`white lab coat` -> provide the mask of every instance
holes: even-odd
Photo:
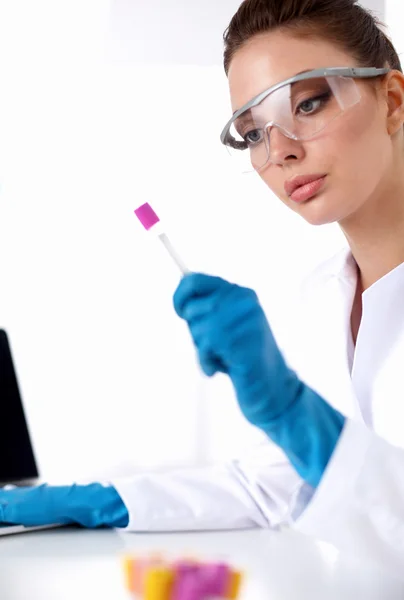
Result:
[[[401,567],[404,560],[404,263],[378,281],[363,294],[363,315],[355,349],[350,335],[350,316],[357,280],[356,268],[350,252],[345,250],[316,270],[305,284],[299,305],[300,312],[291,330],[293,337],[284,349],[288,362],[306,382],[348,418],[336,449],[320,484],[315,492],[300,479],[281,452],[266,440],[248,457],[226,465],[203,469],[185,469],[164,473],[142,473],[112,482],[127,507],[130,517],[127,529],[135,531],[156,531],[260,527],[273,528],[289,523],[298,529],[333,544],[342,550],[365,554],[386,564]]]

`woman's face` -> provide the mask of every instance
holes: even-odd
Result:
[[[388,109],[384,94],[376,92],[375,84],[356,79],[361,96],[361,101],[338,116],[325,130],[309,141],[297,141],[286,137],[276,127],[271,130],[271,161],[259,173],[264,182],[285,204],[311,224],[323,224],[333,222],[342,222],[356,213],[372,198],[376,199],[386,188],[393,159],[391,136],[386,125]],[[257,36],[236,52],[231,62],[228,75],[233,112],[238,109],[263,90],[300,72],[317,68],[357,66],[351,56],[333,44],[317,38],[299,38],[280,30]],[[321,189],[308,200],[298,201],[292,199],[285,189],[285,183],[300,175],[325,175]]]

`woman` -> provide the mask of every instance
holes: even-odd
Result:
[[[1,492],[2,521],[29,524],[76,522],[92,527],[102,525],[144,530],[261,527],[274,527],[292,520],[297,527],[344,548],[372,546],[374,556],[404,559],[404,443],[402,410],[404,384],[399,378],[404,347],[404,313],[402,305],[404,286],[404,79],[396,52],[372,16],[350,0],[244,0],[225,34],[225,64],[234,114],[222,133],[222,140],[247,169],[255,169],[278,198],[312,224],[338,222],[347,239],[350,250],[319,269],[307,285],[304,308],[306,331],[300,331],[291,349],[289,368],[276,344],[255,293],[215,277],[193,273],[182,280],[173,298],[177,314],[187,321],[204,372],[210,376],[222,371],[231,378],[241,410],[247,419],[283,450],[283,461],[273,460],[273,444],[266,444],[251,464],[236,462],[223,469],[187,470],[163,474],[143,474],[106,486],[43,487]],[[305,337],[309,336],[313,353],[307,356]]]

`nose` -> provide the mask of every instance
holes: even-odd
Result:
[[[267,140],[269,156],[269,159],[272,164],[283,165],[289,162],[303,159],[304,151],[302,143],[298,140],[295,140],[289,137],[276,125],[272,125],[267,128]]]

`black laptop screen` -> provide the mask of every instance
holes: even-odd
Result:
[[[6,331],[0,329],[0,482],[5,482],[38,477],[38,472],[24,412]]]

